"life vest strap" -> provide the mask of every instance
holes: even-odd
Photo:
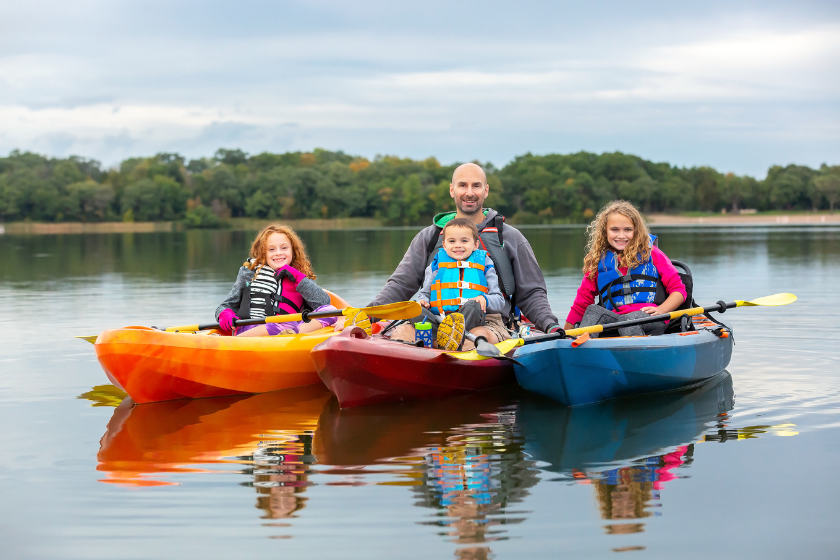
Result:
[[[275,306],[282,303],[288,306],[292,309],[297,313],[302,312],[304,306],[299,306],[293,301],[280,294],[276,293],[272,295],[272,299],[275,303]],[[277,309],[275,314],[283,314],[281,313],[276,313]]]
[[[488,292],[488,288],[482,285],[463,281],[453,282],[441,282],[437,281],[431,286],[431,290],[452,289],[470,289],[486,293]]]
[[[634,293],[651,292],[655,292],[658,290],[654,287],[621,287],[613,290],[609,292],[609,297],[624,296],[629,295]]]
[[[442,262],[438,263],[438,268],[472,268],[484,271],[485,266],[482,264],[465,261],[454,261],[452,262]]]
[[[611,291],[612,288],[617,285],[643,280],[653,282],[655,283],[659,281],[659,278],[647,275],[637,274],[629,274],[618,278],[617,278],[599,290],[601,296]],[[632,293],[628,291],[623,294],[624,295]],[[634,290],[637,291],[651,291],[649,290]],[[612,293],[618,293],[613,291]]]
[[[461,297],[457,298],[445,300],[434,300],[430,303],[431,307],[435,307],[441,309],[446,306],[455,306],[459,307],[464,304],[471,300],[471,298],[465,298]]]

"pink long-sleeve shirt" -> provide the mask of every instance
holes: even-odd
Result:
[[[670,260],[658,247],[654,246],[651,250],[651,259],[659,274],[668,294],[679,292],[686,298],[687,292],[678,272]],[[596,272],[593,278],[584,277],[569,313],[566,321],[573,325],[581,320],[587,307],[595,302],[599,292]],[[652,305],[651,303],[637,303],[619,307],[616,312],[623,315]],[[623,267],[618,270],[623,275],[627,274],[627,267]]]

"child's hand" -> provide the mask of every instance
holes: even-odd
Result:
[[[421,306],[425,308],[429,308],[430,307],[430,303],[427,301],[423,299],[418,300],[418,302]]]
[[[219,324],[221,329],[225,331],[232,331],[234,322],[240,319],[239,318],[232,309],[228,309],[223,310],[220,314],[219,319]]]
[[[479,296],[470,299],[479,302],[479,304],[483,313],[486,313],[486,304],[487,306],[486,298],[483,296]]]
[[[664,313],[656,306],[649,306],[641,309],[641,310],[649,315],[656,315]]]
[[[336,322],[334,326],[334,330],[335,332],[339,332],[343,330],[345,321],[345,317],[343,315],[339,317],[338,317]]]
[[[280,281],[285,277],[289,277],[293,281],[296,286],[307,276],[295,268],[288,265],[284,265],[276,270],[274,274],[276,278]]]

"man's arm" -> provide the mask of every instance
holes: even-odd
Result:
[[[427,257],[426,249],[431,237],[438,229],[434,226],[430,226],[420,231],[414,238],[399,265],[380,292],[368,306],[374,306],[408,300],[421,288],[424,278]]]
[[[553,313],[548,302],[546,285],[544,278],[533,251],[527,240],[519,231],[511,227],[505,227],[505,249],[511,261],[516,285],[515,296],[516,305],[521,309],[522,313],[542,331],[546,331],[551,325],[558,325],[557,317]]]

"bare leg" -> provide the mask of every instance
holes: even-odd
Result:
[[[306,333],[313,332],[324,327],[319,321],[313,319],[308,323],[301,322],[298,326],[298,331],[301,333]]]
[[[413,324],[404,324],[395,328],[390,339],[410,342],[415,342],[415,330]]]
[[[484,327],[475,327],[469,332],[476,336],[482,336],[486,338],[489,343],[494,344],[498,343],[499,341],[496,335],[491,331]],[[475,348],[474,344],[469,340],[465,338],[462,346],[462,350],[466,351],[471,350]]]

